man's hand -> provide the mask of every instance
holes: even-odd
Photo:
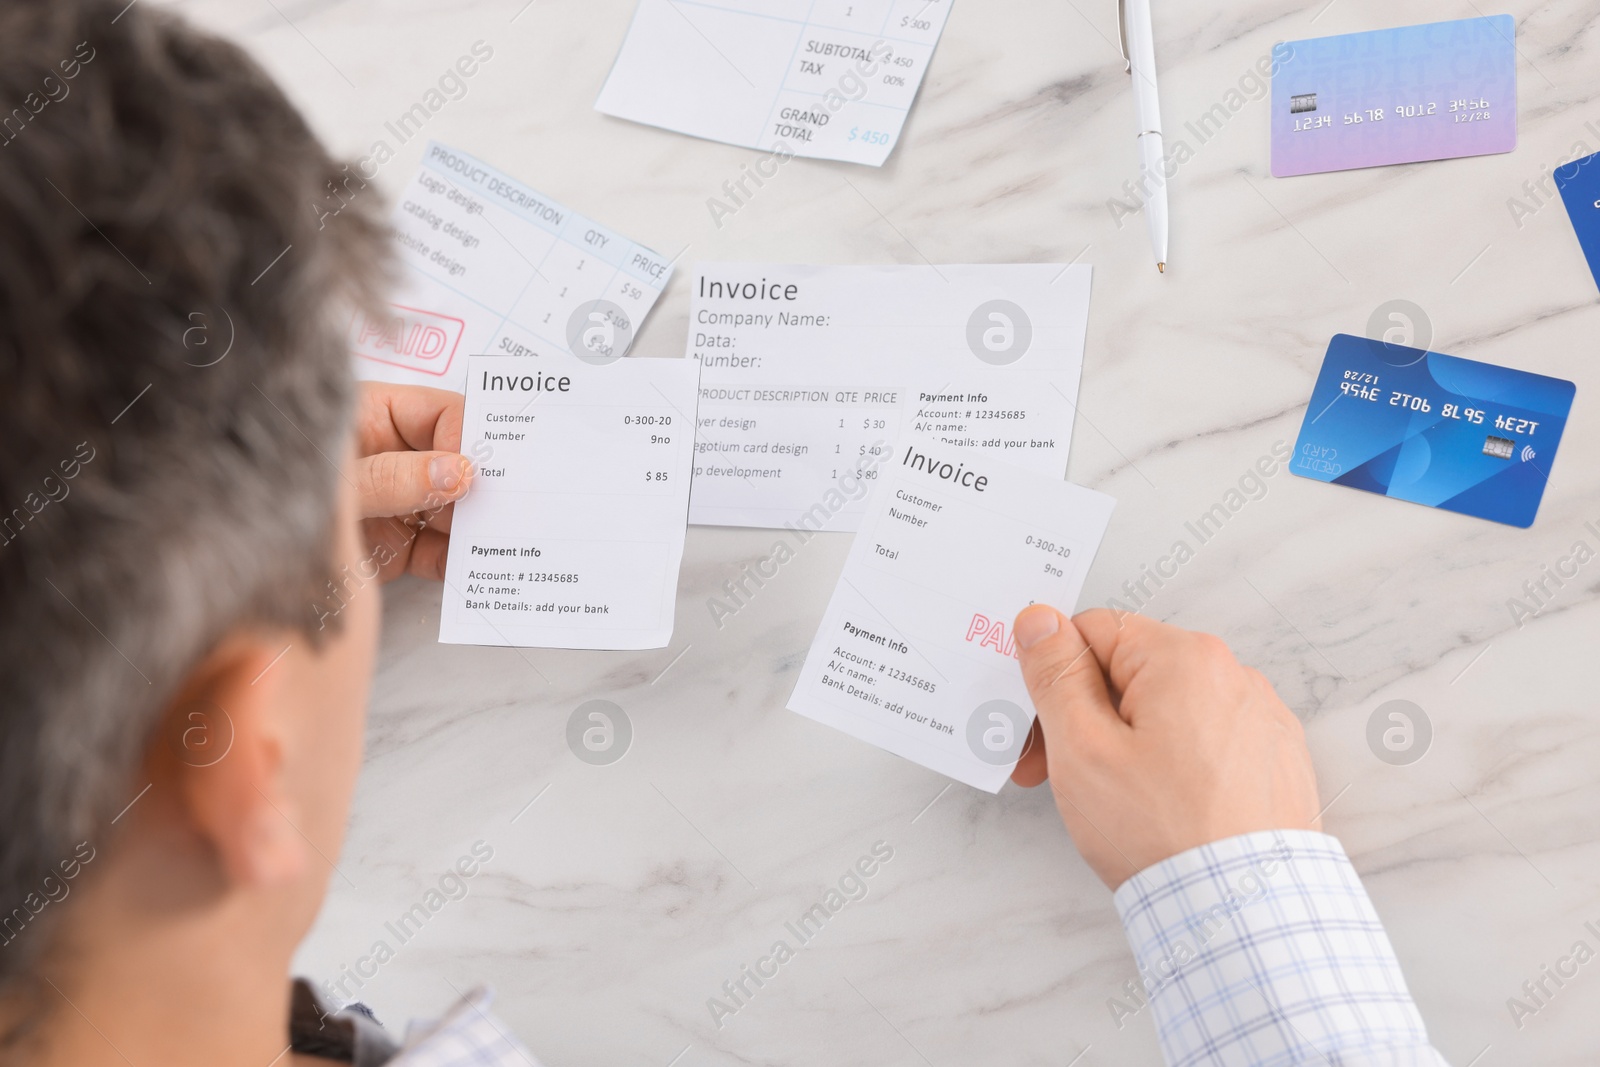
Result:
[[[1113,890],[1138,871],[1190,848],[1252,831],[1320,828],[1318,792],[1302,726],[1259,672],[1239,664],[1220,638],[1174,628],[1139,616],[1094,609],[1069,620],[1049,606],[1034,605],[1020,613],[1014,627],[1024,677],[1038,713],[1032,742],[1011,777],[1030,788],[1049,778],[1061,816],[1083,857]]]
[[[357,457],[353,475],[359,494],[365,540],[383,582],[407,572],[438,581],[444,576],[453,503],[467,493],[473,473],[470,462],[460,454],[465,399],[457,393],[423,387],[362,382],[356,418]]]

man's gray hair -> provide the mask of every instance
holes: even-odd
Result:
[[[360,192],[335,218],[323,218],[331,183],[347,193],[351,184],[271,79],[243,51],[148,6],[93,0],[8,0],[0,16],[0,134],[0,621],[0,989],[26,975],[45,944],[47,879],[106,839],[112,821],[146,786],[140,767],[183,680],[224,634],[242,627],[291,627],[310,634],[332,568],[333,518],[353,391],[346,337],[354,308],[374,306],[390,270],[389,243],[374,191]]]

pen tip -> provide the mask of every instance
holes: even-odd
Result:
[[[1164,274],[1165,266],[1165,262],[1158,262],[1157,266],[1159,272]]]

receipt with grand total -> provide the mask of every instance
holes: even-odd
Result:
[[[606,361],[556,353],[542,357],[474,356],[466,360],[466,395],[462,449],[475,463],[474,485],[454,509],[440,628],[441,643],[584,649],[644,649],[665,647],[673,631],[675,592],[684,543],[698,367],[682,359],[622,358]]]
[[[903,266],[827,266],[715,263],[701,266],[692,280],[688,353],[702,369],[689,521],[698,524],[848,531],[858,528],[868,490],[887,456],[888,445],[903,432],[926,434],[964,457],[991,456],[1059,478],[1064,477],[1078,394],[1089,304],[1091,267],[1054,264]]]
[[[793,156],[882,165],[894,148],[946,22],[952,0],[724,0],[720,1],[639,0],[631,27],[595,105],[603,113],[704,138],[769,151],[706,201],[713,222],[735,212]]]
[[[883,464],[865,516],[788,704],[790,709],[976,788],[996,793],[1008,778],[1029,737],[1034,712],[1017,663],[1012,620],[1028,604],[1043,602],[1071,614],[1115,504],[1108,496],[980,454],[969,454],[926,438],[901,439]]]

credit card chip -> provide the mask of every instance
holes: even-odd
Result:
[[[1509,459],[1513,457],[1515,444],[1513,440],[1493,435],[1488,435],[1483,448],[1483,454],[1502,459]]]
[[[1290,114],[1296,114],[1317,111],[1317,93],[1291,95],[1290,102]]]

